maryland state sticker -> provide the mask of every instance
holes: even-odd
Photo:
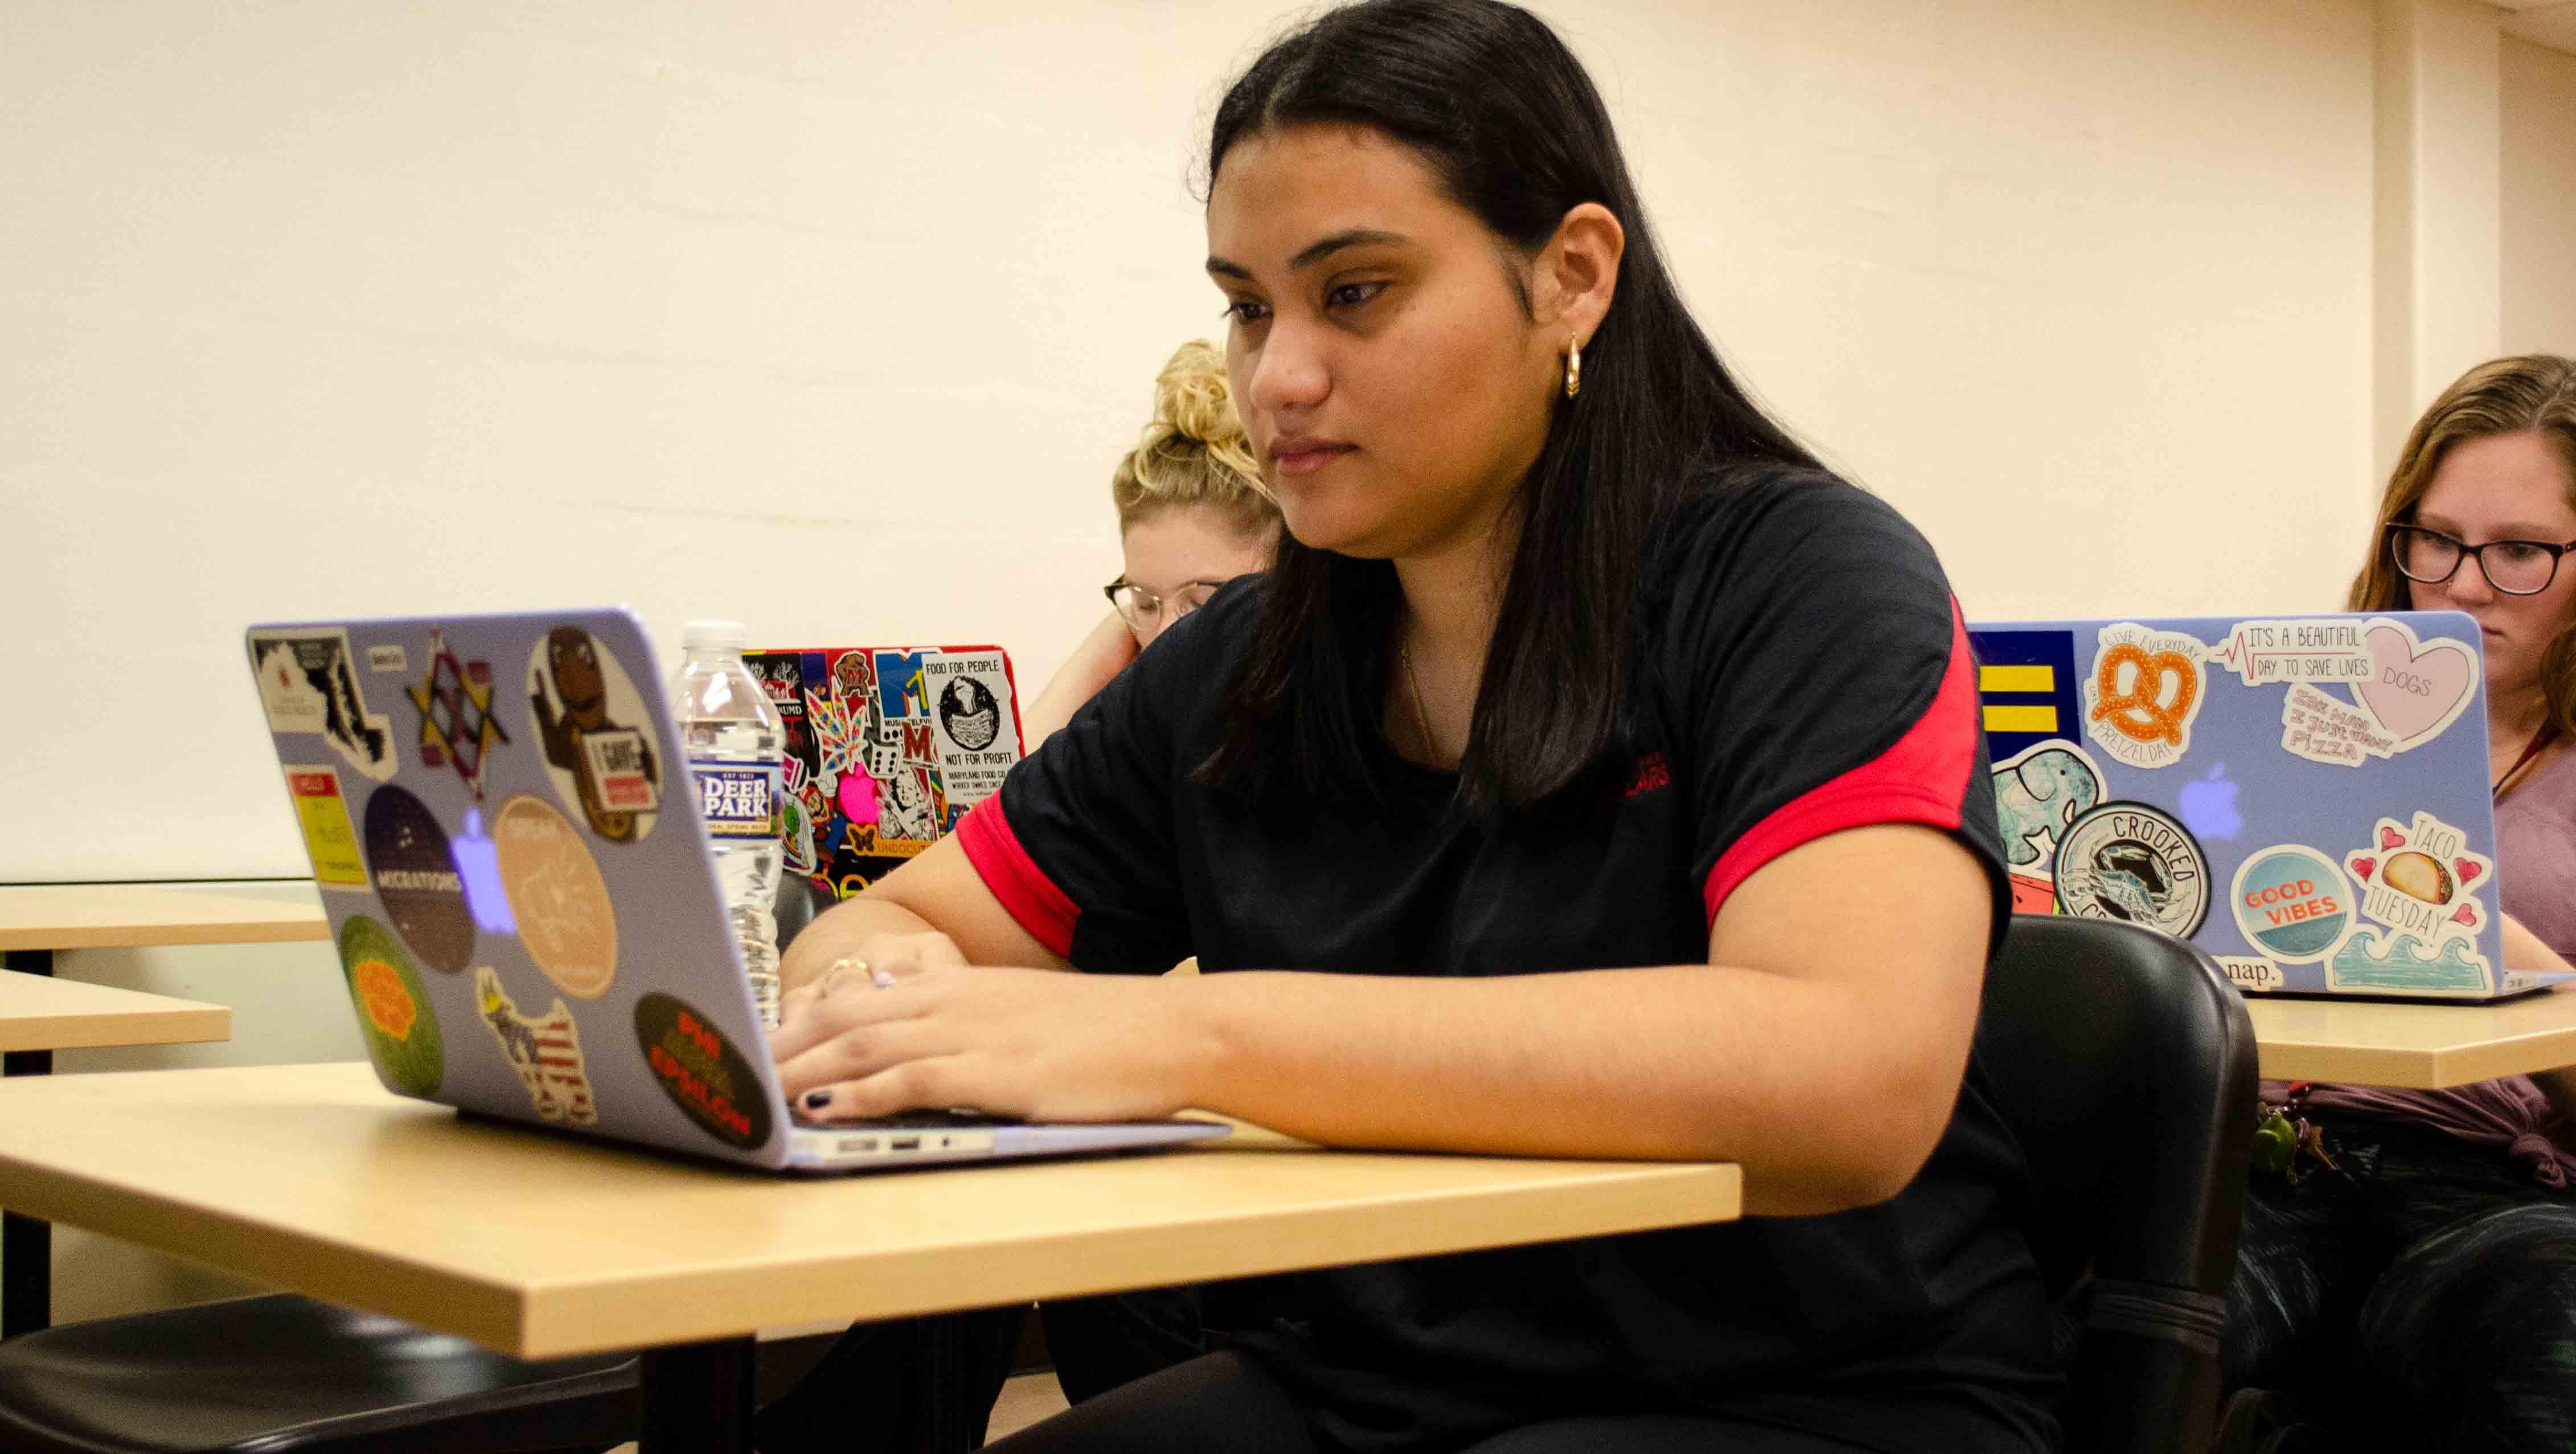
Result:
[[[667,1096],[702,1129],[726,1145],[747,1151],[763,1145],[770,1137],[771,1108],[752,1064],[701,1013],[672,995],[654,991],[641,997],[634,1014],[635,1033],[650,1068]]]
[[[360,914],[347,920],[336,941],[348,990],[358,1012],[362,1036],[379,1074],[389,1087],[409,1095],[425,1097],[435,1093],[443,1079],[443,1044],[422,980],[398,939],[378,921]]]

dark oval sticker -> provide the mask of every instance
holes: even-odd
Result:
[[[430,810],[418,798],[396,785],[375,788],[364,814],[367,857],[375,888],[399,936],[424,963],[448,973],[466,969],[475,946],[476,928],[448,836]]]
[[[770,1137],[770,1105],[751,1064],[704,1015],[671,995],[653,991],[639,999],[633,1020],[638,1041],[661,1089],[697,1124],[724,1144],[749,1151],[763,1145]]]

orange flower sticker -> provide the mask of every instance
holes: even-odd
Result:
[[[407,1040],[419,1009],[396,972],[381,959],[369,958],[360,961],[352,970],[352,982],[364,1013],[375,1028],[395,1040]]]

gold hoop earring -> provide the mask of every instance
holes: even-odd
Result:
[[[1581,353],[1579,342],[1570,336],[1564,376],[1564,394],[1570,400],[1578,395],[1581,383]]]

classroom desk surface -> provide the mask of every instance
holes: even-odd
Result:
[[[2438,1089],[2576,1063],[2576,986],[2565,986],[2491,1004],[2440,1004],[2247,996],[2246,1003],[2258,1041],[2260,1072],[2266,1078],[2339,1082],[2416,1089]]]
[[[757,1328],[840,1319],[876,1319],[1126,1288],[1734,1219],[1741,1211],[1741,1171],[1733,1165],[1599,1162],[1325,1151],[1249,1128],[1210,1146],[1148,1155],[821,1178],[779,1177],[461,1119],[451,1110],[386,1094],[363,1063],[83,1075],[0,1084],[0,1190],[14,1209],[129,1239],[232,1272],[401,1317],[525,1357],[748,1338]]]
[[[327,940],[331,934],[316,891],[310,883],[249,881],[233,883],[138,883],[0,886],[0,951],[42,951],[95,948]]]
[[[11,971],[0,971],[0,1051],[9,1052],[220,1041],[231,1038],[232,1010],[222,1006]]]

